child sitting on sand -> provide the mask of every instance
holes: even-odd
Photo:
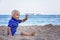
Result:
[[[19,23],[24,22],[28,19],[28,15],[25,16],[27,17],[22,20],[19,19],[20,13],[18,10],[13,10],[12,13],[12,17],[9,22],[8,25],[8,30],[7,28],[8,32],[8,36],[12,37],[13,36],[17,34],[29,36],[33,36],[34,34],[34,32],[31,33],[23,32],[20,30],[21,31],[17,31],[18,25]]]

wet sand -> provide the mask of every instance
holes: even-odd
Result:
[[[59,25],[55,25],[49,24],[48,25],[40,26],[35,25],[31,26],[22,26],[18,27],[19,32],[20,31],[29,32],[35,32],[35,36],[26,36],[16,35],[11,38],[7,36],[6,35],[7,27],[5,26],[0,26],[0,40],[60,40],[60,26]]]

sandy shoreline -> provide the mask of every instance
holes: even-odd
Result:
[[[35,32],[36,33],[35,36],[27,36],[15,35],[15,36],[11,38],[7,36],[6,37],[6,33],[7,29],[6,31],[7,27],[5,26],[0,26],[0,40],[60,40],[60,26],[56,25],[48,24],[49,25],[39,26],[36,25],[32,26],[22,26],[18,27],[19,32],[21,29],[21,31],[30,32]]]

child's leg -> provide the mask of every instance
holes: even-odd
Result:
[[[25,32],[21,32],[21,35],[30,36],[34,36],[35,34],[35,32],[29,33]]]

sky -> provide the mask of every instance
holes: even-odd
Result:
[[[34,13],[35,14],[56,14],[60,15],[60,0],[0,0],[0,15],[3,14],[11,14],[12,10],[15,10],[13,9],[19,10],[21,14],[26,14],[26,13],[30,14]]]

